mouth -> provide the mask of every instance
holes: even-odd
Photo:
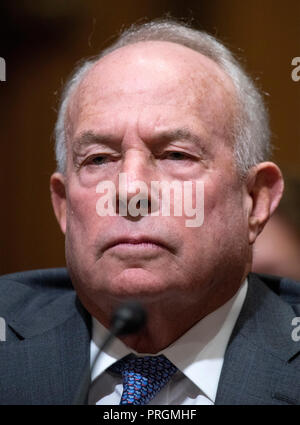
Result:
[[[149,237],[140,236],[142,237],[125,237],[119,238],[108,242],[103,248],[103,252],[113,248],[131,250],[139,251],[142,250],[147,250],[170,249],[163,241]]]

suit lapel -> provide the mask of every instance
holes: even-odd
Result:
[[[247,296],[244,305],[231,337],[226,351],[215,404],[295,404],[300,402],[300,389],[294,366],[290,361],[300,350],[299,343],[294,342],[291,337],[292,328],[291,321],[296,315],[291,306],[285,303],[275,294],[254,274],[250,274]]]
[[[0,344],[6,344],[0,348],[0,364],[7,366],[2,371],[1,381],[6,383],[0,386],[0,399],[2,404],[71,404],[80,383],[84,367],[89,363],[91,330],[91,323],[90,316],[83,307],[73,290],[61,291],[60,295],[56,294],[52,301],[45,303],[43,299],[37,299],[36,292],[31,288],[16,283],[8,282],[6,297],[14,298],[14,308],[5,314],[5,309],[1,309],[7,324],[7,341]],[[38,303],[35,310],[34,302]]]

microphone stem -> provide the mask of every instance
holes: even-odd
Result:
[[[91,365],[89,364],[85,367],[81,384],[79,388],[72,404],[75,405],[82,405],[85,403],[85,399],[88,392],[88,390],[90,383],[90,379],[96,363],[100,355],[106,347],[110,344],[117,334],[118,332],[114,328],[107,336],[99,348],[95,357]]]
[[[72,404],[77,405],[85,404],[90,384],[92,374],[96,363],[100,355],[107,346],[111,343],[115,336],[135,333],[146,323],[146,313],[139,303],[131,301],[125,304],[118,309],[113,316],[111,328],[103,342],[100,346],[91,365],[89,359],[88,363],[84,369],[83,377],[80,383]]]
[[[103,342],[100,346],[94,359],[90,368],[91,376],[94,369],[96,363],[100,355],[105,348],[110,344],[117,334],[113,331],[109,333]]]

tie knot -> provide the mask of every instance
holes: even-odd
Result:
[[[109,368],[110,371],[121,374],[123,379],[123,392],[120,404],[147,404],[167,383],[171,377],[178,369],[163,355],[155,356],[138,357],[133,354],[129,354],[129,355],[118,361]]]

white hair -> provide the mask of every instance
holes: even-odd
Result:
[[[57,165],[57,170],[64,173],[66,165],[66,112],[71,94],[75,91],[89,69],[102,57],[121,47],[143,41],[164,41],[173,42],[190,48],[206,56],[215,62],[231,79],[235,88],[238,107],[238,112],[234,118],[232,133],[234,144],[234,155],[238,171],[244,176],[251,167],[269,158],[270,152],[270,135],[268,114],[261,94],[228,49],[215,38],[205,32],[194,29],[185,23],[181,23],[168,19],[164,19],[133,26],[122,32],[116,42],[96,56],[86,61],[77,68],[65,86],[62,96],[55,131],[56,142],[55,146]]]

